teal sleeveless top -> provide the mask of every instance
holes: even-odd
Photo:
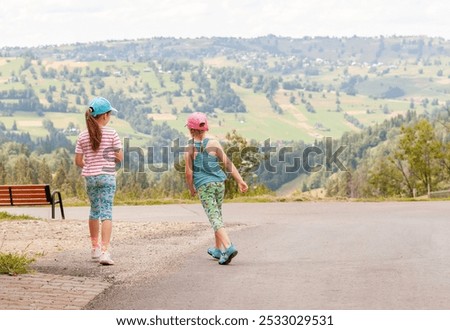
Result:
[[[193,164],[193,179],[195,188],[197,189],[203,185],[212,182],[221,182],[225,181],[226,177],[225,173],[221,168],[219,164],[218,158],[209,154],[206,150],[206,146],[209,140],[208,137],[201,142],[194,141],[194,145],[198,153],[195,158]]]

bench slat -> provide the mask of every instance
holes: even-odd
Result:
[[[45,201],[17,201],[19,202],[14,202],[14,205],[12,206],[21,206],[30,205],[28,206],[37,205],[49,205],[49,203]]]
[[[47,195],[46,195],[45,191],[39,192],[16,192],[14,191],[12,192],[13,196],[13,200],[18,199],[31,197],[34,198],[46,198]]]
[[[34,185],[19,185],[3,186],[6,187],[8,190],[8,187],[10,187],[15,190],[16,189],[31,189],[40,190],[44,188],[49,185],[43,184],[38,184]]]
[[[26,188],[27,189],[23,188],[17,189],[13,188],[10,190],[14,193],[28,193],[28,192],[32,193],[45,192],[45,188],[36,189]]]
[[[48,203],[50,203],[45,196],[29,196],[23,195],[25,196],[14,196],[13,199],[13,203],[15,203],[19,201],[45,201]]]

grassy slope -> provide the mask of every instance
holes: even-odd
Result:
[[[235,129],[247,138],[261,141],[269,138],[273,140],[304,140],[308,142],[324,136],[339,137],[346,131],[358,131],[356,127],[344,119],[344,113],[354,116],[365,125],[371,125],[408,110],[411,99],[415,101],[416,109],[420,112],[425,110],[419,105],[423,98],[438,98],[441,103],[449,100],[449,57],[441,60],[443,64],[426,66],[413,63],[404,63],[390,69],[389,73],[380,75],[381,67],[374,73],[369,73],[368,67],[360,66],[347,66],[347,72],[351,75],[359,75],[368,79],[356,85],[358,95],[350,96],[341,92],[339,98],[342,112],[336,112],[336,94],[332,92],[304,92],[305,100],[311,103],[316,112],[308,113],[304,104],[300,102],[299,91],[287,91],[280,89],[274,98],[284,111],[282,115],[276,114],[272,109],[265,95],[233,84],[231,86],[247,107],[248,112],[244,114],[231,114],[218,111],[218,118],[210,118],[211,133],[221,137]],[[163,92],[178,90],[178,85],[171,81],[171,73],[147,71],[147,63],[111,62],[97,62],[85,63],[63,61],[59,62],[45,62],[46,67],[60,70],[66,66],[70,71],[77,67],[86,70],[87,65],[92,72],[97,68],[104,71],[121,73],[104,79],[106,86],[116,90],[121,89],[132,97],[143,97],[141,88],[133,88],[148,83],[154,93],[151,105],[154,110],[153,118],[158,122],[167,121],[169,125],[181,131],[185,130],[186,114],[180,113],[184,106],[192,107],[192,101],[196,101],[199,95],[172,97],[171,105]],[[36,65],[38,79],[34,79],[31,72],[27,70],[22,74],[35,90],[44,106],[48,104],[43,91],[51,85],[56,87],[57,91],[54,95],[54,100],[59,101],[59,92],[64,82],[66,89],[75,89],[82,85],[89,94],[91,86],[87,78],[77,85],[69,81],[58,81],[54,79],[41,79]],[[28,132],[33,136],[38,137],[47,135],[41,124],[43,119],[33,114],[17,112],[13,117],[0,117],[0,121],[9,129],[15,120],[19,130]],[[23,59],[4,59],[0,60],[0,90],[25,89],[21,82],[10,82],[9,77],[18,72]],[[331,84],[338,87],[345,79],[344,68],[340,67],[333,70],[322,68],[319,76],[308,77],[300,76],[300,80],[321,83],[325,87]],[[77,106],[81,114],[46,113],[45,118],[52,120],[57,128],[65,128],[70,121],[82,128],[84,127],[83,106]],[[115,118],[113,124],[122,136],[131,136],[137,138],[145,138],[145,136],[136,132],[125,122]],[[382,99],[376,98],[391,86],[397,86],[405,90],[406,95],[397,99]],[[219,67],[224,65],[231,66],[237,65],[235,62],[219,57],[205,60],[205,64]],[[190,73],[184,73],[184,91],[196,87],[190,78]],[[67,94],[71,106],[75,105],[75,95]],[[436,76],[439,69],[445,71],[442,77]],[[291,95],[297,98],[293,105],[289,100]],[[390,113],[382,112],[385,105],[389,108]],[[177,109],[178,115],[172,115],[173,108]],[[131,74],[131,70],[139,72],[138,76]],[[160,84],[159,79],[164,80],[164,88]],[[319,129],[318,125],[322,126],[327,130]],[[97,94],[101,94],[102,90],[97,90]]]

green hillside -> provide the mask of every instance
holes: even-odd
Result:
[[[143,115],[155,124],[165,123],[185,134],[184,121],[191,111],[203,111],[209,114],[212,128],[211,133],[221,138],[228,132],[236,130],[249,139],[300,140],[311,142],[326,136],[338,138],[345,132],[357,131],[413,109],[419,114],[448,102],[450,93],[450,41],[420,37],[360,38],[310,38],[296,39],[268,36],[263,38],[247,39],[222,38],[184,39],[161,38],[135,41],[121,41],[40,48],[0,50],[0,120],[9,130],[15,120],[18,130],[28,132],[34,137],[45,136],[46,131],[39,123],[41,118],[50,119],[58,129],[65,129],[71,122],[81,129],[84,125],[82,114],[91,98],[98,95],[110,97],[118,95],[115,105],[125,108],[114,124],[122,134],[144,138],[149,134],[131,119]]]
[[[85,128],[84,114],[78,113],[47,113],[42,116],[25,112],[17,112],[12,116],[7,116],[1,117],[1,122],[3,122],[7,129],[11,129],[15,123],[18,131],[29,132],[31,136],[38,137],[45,137],[48,133],[44,126],[44,120],[51,120],[56,128],[64,130],[72,123],[81,130]],[[139,140],[147,137],[146,135],[135,131],[128,122],[118,118],[112,118],[111,123],[117,131],[122,137],[127,137]],[[75,142],[76,135],[70,135],[68,132],[68,138]]]

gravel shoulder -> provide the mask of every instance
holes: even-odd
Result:
[[[7,252],[25,253],[36,260],[32,265],[33,270],[44,273],[89,277],[95,277],[115,284],[130,285],[138,281],[152,281],[177,269],[184,256],[201,247],[207,248],[213,241],[212,231],[208,222],[192,222],[188,223],[166,222],[139,222],[113,221],[112,255],[115,262],[115,266],[102,266],[90,259],[90,241],[87,221],[73,220],[23,220],[21,221],[0,221],[0,251]],[[229,232],[240,229],[242,225],[234,224],[228,227]]]

